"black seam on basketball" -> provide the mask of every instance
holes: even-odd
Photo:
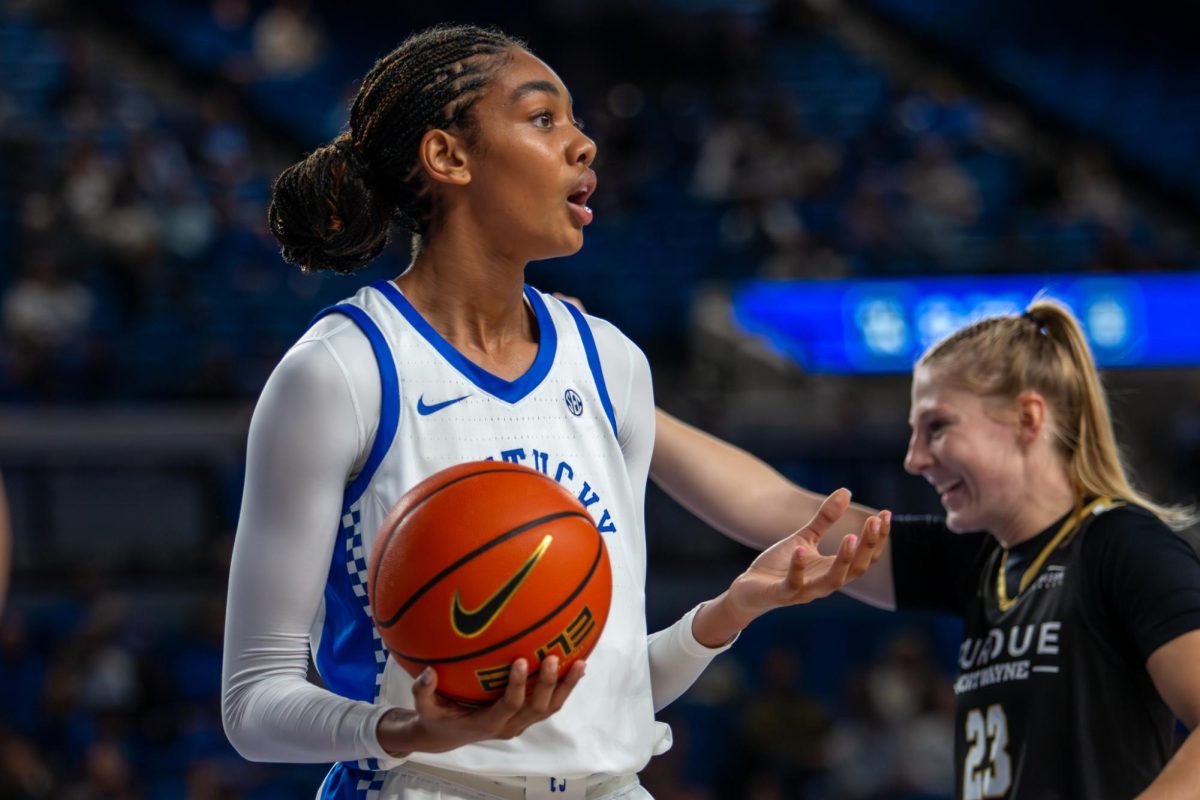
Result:
[[[429,580],[404,602],[394,614],[386,620],[376,620],[377,627],[389,628],[396,624],[404,613],[435,585],[455,570],[484,552],[512,538],[539,526],[567,517],[579,517],[592,523],[591,517],[585,513],[574,511],[562,511],[530,521],[497,536],[466,554],[446,567]]]
[[[501,641],[482,649],[451,657],[435,658],[425,658],[406,654],[391,650],[393,656],[422,664],[452,663],[484,655],[511,644],[547,622],[569,605],[584,589],[589,583],[597,568],[605,547],[603,538],[598,536],[598,548],[593,561],[587,573],[569,596],[553,610],[523,630]]]
[[[402,515],[392,526],[386,535],[385,540],[380,550],[381,556],[372,567],[368,585],[374,587],[382,559],[382,554],[386,552],[391,538],[404,520],[434,496],[443,490],[458,483],[475,477],[489,474],[502,473],[521,475],[530,475],[523,470],[498,467],[482,470],[452,479],[430,491]],[[549,480],[551,478],[537,471],[536,476]],[[396,621],[394,620],[383,627],[388,627]]]

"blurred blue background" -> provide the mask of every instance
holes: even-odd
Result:
[[[562,77],[599,148],[596,220],[579,255],[529,266],[532,285],[574,295],[627,332],[651,357],[659,405],[760,455],[803,485],[822,491],[845,485],[863,502],[904,512],[937,511],[931,491],[899,469],[907,434],[907,368],[929,337],[983,310],[1005,310],[1047,288],[1081,307],[1106,371],[1122,440],[1143,486],[1163,501],[1194,500],[1200,459],[1200,381],[1193,309],[1200,266],[1200,62],[1178,4],[1007,0],[558,0],[554,2],[329,3],[318,0],[0,0],[0,459],[14,520],[14,584],[0,624],[0,798],[276,798],[312,796],[325,767],[247,764],[227,745],[219,724],[219,674],[227,560],[240,499],[246,422],[266,375],[316,311],[371,279],[399,274],[409,255],[398,245],[357,277],[306,276],[282,263],[264,222],[272,177],[342,128],[358,77],[411,31],[442,20],[495,24],[526,40]],[[664,717],[676,728],[676,747],[652,763],[643,778],[659,800],[951,797],[951,674],[959,629],[951,621],[883,613],[838,597],[759,620]],[[752,557],[653,490],[648,500],[650,623],[659,628],[727,583]]]

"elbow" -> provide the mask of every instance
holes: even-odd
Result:
[[[249,760],[253,760],[247,745],[244,729],[241,723],[242,718],[237,709],[237,704],[230,691],[227,687],[222,694],[221,710],[222,726],[226,737],[230,744],[240,756]]]
[[[249,761],[261,762],[268,760],[257,745],[260,737],[256,737],[247,722],[248,717],[246,710],[248,699],[235,688],[227,686],[223,688],[221,706],[222,726],[226,737],[230,744],[241,757]]]

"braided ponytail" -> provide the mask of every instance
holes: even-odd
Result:
[[[470,26],[439,26],[414,34],[376,63],[364,78],[351,109],[349,130],[282,172],[274,183],[268,219],[272,231],[281,244],[283,258],[309,272],[327,269],[346,275],[368,263],[385,249],[392,224],[410,236],[416,250],[436,211],[418,159],[418,145],[426,132],[433,129],[457,129],[473,142],[474,129],[470,111],[514,48],[526,49],[523,43],[498,31]]]

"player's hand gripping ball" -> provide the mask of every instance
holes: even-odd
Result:
[[[604,626],[610,605],[613,580],[606,546],[588,511],[570,492],[542,473],[519,465],[486,461],[465,463],[440,471],[412,488],[394,506],[378,533],[370,561],[368,588],[372,617],[393,658],[414,678],[428,665],[438,672],[438,692],[457,701],[475,704],[490,702],[502,695],[513,660],[527,658],[531,677],[548,654],[560,657],[560,675],[565,675],[570,664],[592,651]]]

